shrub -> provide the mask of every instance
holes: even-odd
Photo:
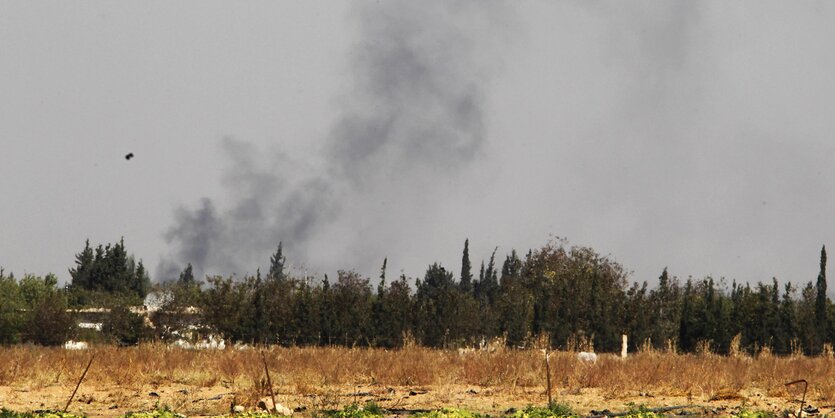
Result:
[[[743,409],[738,413],[734,416],[741,418],[772,418],[777,416],[772,413],[764,411],[752,411]]]
[[[330,412],[323,415],[329,418],[377,418],[384,417],[385,413],[379,406],[374,403],[369,403],[364,406],[360,406],[355,404],[349,406],[340,411]]]
[[[124,304],[111,309],[110,313],[102,327],[102,332],[115,342],[121,345],[136,345],[142,340],[145,333],[143,317],[132,312]]]
[[[161,409],[157,409],[147,412],[129,412],[123,416],[125,418],[185,418],[185,415],[173,412],[167,407]]]
[[[420,418],[485,418],[487,416],[461,409],[449,408],[444,408],[444,409],[433,411],[432,412],[416,414],[415,417]]]
[[[549,407],[539,407],[529,406],[522,410],[517,411],[510,416],[513,418],[540,418],[563,417],[573,417],[578,416],[571,407],[565,404],[556,403]]]
[[[27,321],[27,336],[29,340],[37,344],[47,346],[54,346],[61,345],[66,341],[72,338],[75,327],[75,319],[73,314],[67,311],[67,300],[61,292],[53,291],[45,295],[38,301],[34,305]]]

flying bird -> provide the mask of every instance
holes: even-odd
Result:
[[[125,159],[128,160],[132,159],[134,156],[135,155],[132,152],[125,155]]]

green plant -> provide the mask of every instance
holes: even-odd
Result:
[[[102,333],[110,338],[119,345],[135,345],[139,343],[145,332],[143,320],[141,316],[130,311],[128,307],[124,305],[119,305],[112,308],[103,325]]]
[[[419,418],[485,418],[488,416],[461,409],[451,408],[444,408],[444,409],[423,413],[415,414],[414,417]]]
[[[764,411],[754,411],[743,409],[736,414],[732,415],[740,418],[775,418],[776,416],[775,414],[770,412]]]
[[[625,416],[628,418],[654,418],[663,417],[666,415],[656,413],[651,411],[638,411],[640,412],[631,413]]]
[[[364,406],[360,406],[356,404],[349,405],[340,411],[330,412],[323,414],[325,417],[332,418],[371,418],[384,417],[386,412],[375,403],[371,402]]]
[[[186,416],[182,414],[172,411],[167,407],[162,408],[158,408],[151,411],[143,412],[129,412],[124,415],[124,418],[185,418]]]
[[[548,407],[537,407],[529,405],[525,409],[517,411],[510,416],[513,418],[540,418],[563,417],[574,417],[578,416],[571,407],[565,404],[556,403]]]

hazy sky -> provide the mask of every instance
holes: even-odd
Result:
[[[835,6],[831,2],[687,1],[270,2],[0,2],[0,266],[17,274],[55,272],[63,280],[87,237],[94,245],[120,239],[162,279],[191,261],[206,272],[243,275],[265,266],[280,239],[294,268],[311,274],[332,273],[339,267],[375,276],[384,257],[389,257],[389,273],[418,276],[435,260],[458,272],[464,238],[469,237],[475,265],[498,245],[500,254],[540,247],[554,235],[610,255],[633,272],[632,279],[654,281],[665,266],[677,277],[710,275],[743,281],[779,279],[805,282],[816,278],[820,246],[835,237]]]

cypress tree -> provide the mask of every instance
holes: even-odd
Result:
[[[782,354],[790,353],[790,347],[791,341],[797,337],[797,326],[795,302],[793,296],[795,289],[790,282],[785,284],[782,300],[779,307],[780,329],[778,334],[781,338],[779,346],[775,347],[777,353]]]
[[[679,333],[679,345],[682,350],[687,351],[692,351],[695,345],[692,334],[693,334],[692,305],[691,299],[692,295],[692,284],[689,278],[686,283],[683,297]]]
[[[814,285],[810,280],[801,291],[800,299],[798,302],[798,334],[801,339],[802,345],[807,354],[818,354],[821,349],[821,341],[818,334],[821,327],[817,321],[815,309],[817,293]]]
[[[384,306],[386,283],[386,274],[387,258],[385,258],[381,268],[380,281],[377,288],[377,293],[372,305],[372,311],[373,337],[377,340],[375,344],[380,344],[379,338],[385,333],[385,319]]]
[[[486,271],[484,268],[484,264],[482,261],[482,269],[479,282],[475,287],[475,297],[481,300],[483,304],[490,304],[495,301],[498,293],[498,275],[495,266],[495,256],[498,246],[493,252],[487,266]]]
[[[329,346],[333,344],[334,320],[335,314],[332,291],[328,276],[325,273],[320,292],[320,298],[319,305],[321,306],[320,319],[320,331],[319,336],[321,345],[327,345]]]
[[[123,237],[117,244],[104,246],[100,245],[93,250],[89,244],[89,239],[85,243],[85,247],[82,252],[76,255],[76,267],[69,271],[72,277],[72,287],[82,292],[86,291],[103,292],[141,299],[145,297],[150,286],[150,279],[141,260],[136,264],[134,257],[127,254]]]
[[[824,245],[821,250],[820,261],[820,269],[816,284],[815,316],[818,327],[818,334],[822,341],[825,338],[827,329],[827,299],[826,292],[827,288],[826,277],[826,265],[827,257]]]
[[[495,263],[495,257],[498,247],[496,247],[492,253],[489,261],[487,269],[485,274],[487,279],[493,282],[497,283],[498,281],[496,268]]]
[[[454,289],[453,275],[436,262],[428,267],[423,280],[417,284],[416,300],[420,318],[420,326],[419,330],[424,344],[434,347],[443,347],[449,342],[448,337],[455,331],[454,326],[456,322],[454,300]]]
[[[91,277],[94,261],[95,260],[93,250],[90,246],[89,238],[85,242],[85,246],[81,253],[76,255],[76,267],[69,270],[72,279],[71,286],[82,289],[89,289],[91,286]]]
[[[140,260],[136,266],[135,274],[132,281],[132,286],[131,290],[143,299],[148,293],[151,285],[150,282],[150,278],[145,268],[142,260]]]
[[[267,343],[268,327],[267,315],[265,313],[265,298],[264,285],[261,276],[260,269],[257,269],[255,277],[250,279],[251,293],[252,323],[250,329],[246,330],[250,340],[254,343],[263,344]]]
[[[275,254],[271,257],[270,262],[271,260],[270,268],[268,273],[268,277],[277,280],[283,280],[286,276],[285,270],[286,258],[283,254],[283,245],[281,241],[278,246]]]
[[[195,281],[193,274],[193,268],[190,262],[187,266],[182,272],[181,271],[178,281],[179,284],[184,285],[192,285]]]
[[[515,249],[513,249],[510,255],[506,256],[506,258],[502,266],[502,274],[501,279],[502,283],[509,279],[516,278],[521,274],[522,264],[521,260],[519,258]]]
[[[472,279],[471,264],[469,254],[469,241],[467,238],[465,241],[463,253],[462,258],[462,263],[459,287],[462,292],[467,293],[472,292],[473,288]]]

